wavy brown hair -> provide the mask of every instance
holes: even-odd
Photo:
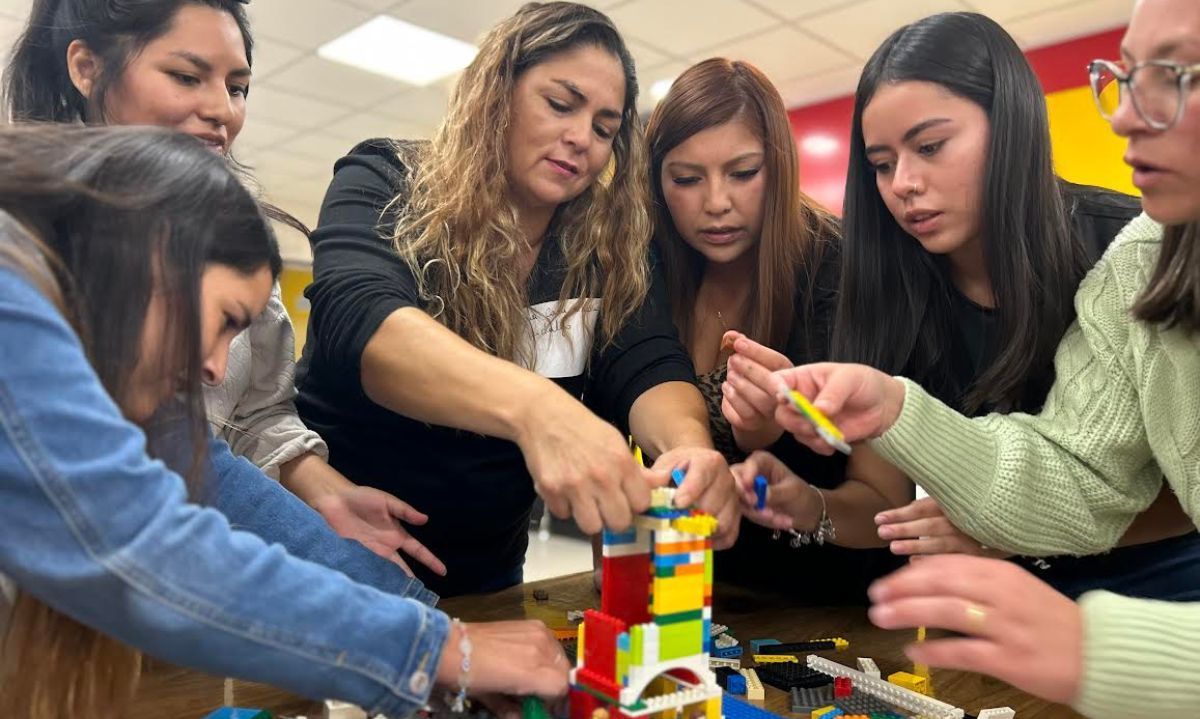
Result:
[[[679,236],[663,194],[661,175],[664,158],[673,149],[702,130],[741,119],[762,142],[767,180],[757,261],[752,277],[745,324],[747,335],[782,352],[795,322],[797,286],[802,277],[811,291],[826,239],[839,235],[836,219],[800,190],[798,155],[785,106],[779,93],[764,74],[750,63],[713,57],[690,67],[673,82],[670,90],[651,115],[647,129],[650,158],[650,176],[656,208],[655,241],[663,256],[674,320],[684,343],[690,346],[694,322],[693,309],[704,268],[705,258]]]
[[[649,279],[647,256],[651,233],[644,172],[645,156],[641,123],[636,111],[637,83],[633,60],[611,20],[598,11],[573,2],[529,3],[483,36],[478,54],[452,90],[447,116],[430,143],[399,150],[412,175],[407,195],[398,199],[395,248],[414,272],[422,301],[433,316],[477,348],[503,358],[531,362],[533,348],[527,344],[527,287],[516,267],[529,242],[522,233],[509,191],[507,142],[515,84],[523,72],[557,54],[580,47],[595,46],[610,52],[622,65],[626,86],[620,127],[614,138],[611,171],[573,200],[559,206],[552,223],[568,267],[556,311],[568,318],[583,309],[583,303],[564,304],[571,297],[602,298],[599,332],[602,344],[610,343],[647,294]]]
[[[181,379],[179,410],[193,451],[180,453],[153,423],[145,423],[149,451],[191,461],[191,486],[196,488],[208,432],[201,391],[200,282],[204,269],[216,263],[249,274],[268,266],[276,277],[282,266],[275,238],[261,210],[224,161],[193,138],[164,130],[141,128],[90,128],[44,125],[7,128],[0,132],[0,263],[24,275],[57,306],[79,336],[89,361],[106,391],[122,407],[128,402],[133,370],[142,356],[141,337],[152,294],[160,290],[167,304],[162,366],[174,368]],[[26,593],[20,591],[0,651],[0,716],[42,719],[119,716],[137,684],[141,658],[136,650],[90,627]]]
[[[1169,329],[1178,326],[1191,335],[1200,332],[1200,252],[1196,246],[1200,241],[1200,221],[1188,224],[1165,227],[1159,257],[1151,273],[1147,286],[1134,305],[1133,313],[1136,318],[1146,322],[1160,324]]]

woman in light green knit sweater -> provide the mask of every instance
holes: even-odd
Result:
[[[1078,319],[1065,336],[1056,358],[1056,382],[1040,415],[993,415],[972,421],[948,409],[912,383],[860,365],[815,364],[777,373],[782,383],[814,399],[852,441],[873,438],[873,447],[936,497],[955,524],[989,546],[1023,554],[1092,553],[1112,547],[1131,522],[1155,497],[1165,476],[1191,518],[1200,518],[1200,204],[1200,4],[1197,0],[1140,0],[1122,44],[1125,63],[1093,64],[1093,87],[1116,132],[1130,140],[1127,156],[1148,214],[1127,225],[1075,296]],[[1127,599],[1104,592],[1088,593],[1077,605],[1010,563],[971,557],[939,557],[918,562],[873,586],[872,621],[885,628],[936,626],[967,635],[909,648],[913,661],[992,674],[1023,689],[1097,717],[1194,716],[1200,706],[1200,606]],[[832,452],[806,421],[781,402],[775,419],[816,451]],[[1115,75],[1121,86],[1120,105],[1112,108],[1117,88],[1104,88]]]

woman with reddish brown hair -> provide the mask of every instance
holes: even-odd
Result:
[[[835,218],[800,191],[798,158],[789,120],[780,95],[761,71],[745,62],[714,58],[694,65],[678,77],[649,120],[648,135],[655,206],[655,242],[664,264],[676,327],[691,356],[709,411],[715,443],[731,463],[745,461],[734,473],[765,474],[772,480],[789,469],[809,481],[806,487],[793,482],[770,488],[774,494],[793,493],[798,502],[815,506],[818,521],[812,528],[782,516],[771,527],[742,526],[738,545],[718,558],[723,579],[748,582],[763,578],[778,590],[782,579],[765,567],[795,562],[794,551],[772,538],[772,530],[793,530],[793,538],[816,535],[844,546],[803,549],[812,571],[841,577],[833,598],[824,589],[819,601],[864,601],[866,583],[895,564],[885,552],[848,549],[882,546],[871,523],[848,524],[836,539],[818,531],[822,519],[837,522],[838,515],[870,505],[876,511],[902,506],[911,499],[911,485],[897,472],[875,467],[866,452],[856,454],[854,463],[818,456],[798,444],[771,421],[729,423],[724,414],[745,410],[742,392],[754,389],[730,382],[728,369],[749,358],[773,370],[826,358],[840,267],[840,228]],[[798,580],[789,593],[801,595],[813,584]],[[869,483],[855,477],[869,473]]]

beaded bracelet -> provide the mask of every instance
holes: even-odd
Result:
[[[814,543],[820,546],[826,542],[836,539],[836,530],[827,513],[827,507],[823,492],[817,487],[810,485],[811,489],[816,492],[821,502],[821,515],[816,530],[809,532],[803,532],[792,529],[787,530],[792,537],[789,543],[792,548],[797,548]],[[778,539],[781,534],[781,530],[774,530],[773,539]]]
[[[460,667],[460,675],[458,681],[458,692],[449,703],[451,711],[460,713],[465,712],[465,705],[469,681],[469,674],[471,666],[471,654],[473,647],[467,633],[467,625],[454,618],[452,626],[461,628],[461,636],[458,647],[462,655]]]

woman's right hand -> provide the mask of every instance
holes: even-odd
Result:
[[[605,528],[622,530],[631,525],[634,516],[650,507],[650,488],[666,485],[670,478],[666,473],[651,471],[637,464],[626,441],[612,425],[602,420],[568,395],[563,393],[530,403],[529,417],[523,421],[517,439],[538,493],[551,513],[560,518],[572,517],[582,531],[590,536]]]
[[[436,684],[447,691],[457,692],[462,674],[462,654],[459,648],[464,625],[472,647],[469,672],[466,678],[468,695],[479,700],[500,717],[520,717],[520,699],[527,696],[535,696],[552,703],[563,699],[567,695],[569,663],[560,644],[543,622],[531,620],[451,625],[437,670]]]
[[[845,441],[851,443],[880,436],[895,423],[903,406],[906,390],[900,381],[876,369],[863,365],[831,363],[816,363],[775,372],[779,391],[795,390],[810,400],[814,406],[828,417],[845,436]],[[786,397],[779,396],[775,414],[776,421],[799,441],[820,454],[830,455],[836,450],[819,436],[812,423],[794,409]]]

